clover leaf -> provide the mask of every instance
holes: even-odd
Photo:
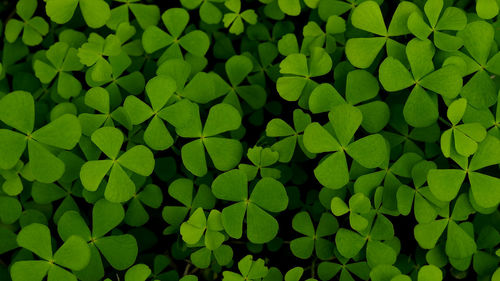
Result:
[[[462,90],[462,80],[459,70],[453,65],[446,65],[435,71],[434,64],[432,60],[435,52],[433,45],[429,40],[422,40],[414,38],[410,41],[406,48],[406,53],[410,63],[411,73],[407,69],[401,62],[393,57],[387,57],[381,64],[379,70],[379,79],[382,85],[387,91],[394,92],[402,90],[415,85],[407,99],[403,110],[404,118],[409,125],[419,128],[431,126],[438,118],[438,110],[437,97],[433,92],[440,94],[443,98],[452,99],[456,97]],[[429,92],[425,89],[433,91]]]
[[[226,281],[247,280],[259,280],[267,275],[269,270],[267,266],[265,266],[265,261],[260,258],[254,261],[252,255],[247,255],[238,262],[238,267],[240,274],[229,271],[223,271],[223,280]]]
[[[0,120],[17,131],[6,129],[0,129],[0,136],[4,143],[0,149],[0,168],[5,169],[9,169],[15,166],[18,162],[28,145],[29,165],[34,178],[40,182],[49,183],[53,182],[61,178],[65,170],[65,166],[64,162],[52,153],[48,148],[49,147],[65,150],[71,149],[76,145],[80,138],[81,134],[81,127],[76,116],[68,114],[63,115],[50,123],[39,129],[34,131],[35,114],[34,99],[30,93],[22,91],[15,91],[3,97],[0,101]]]
[[[123,207],[118,203],[114,203],[101,199],[95,203],[92,212],[92,232],[86,222],[78,212],[73,211],[69,211],[64,214],[59,221],[57,226],[58,232],[61,238],[66,241],[72,237],[79,237],[90,249],[90,261],[87,266],[80,268],[76,273],[77,277],[83,280],[100,280],[104,275],[104,266],[101,256],[101,254],[112,267],[119,270],[123,270],[131,266],[135,261],[138,251],[136,239],[131,234],[111,235],[106,235],[123,221],[125,214]]]
[[[290,248],[294,255],[302,259],[306,259],[310,258],[314,251],[317,257],[323,260],[326,260],[332,257],[333,253],[333,245],[326,237],[333,235],[338,228],[338,222],[331,214],[327,213],[322,214],[316,229],[315,229],[309,213],[305,212],[300,212],[295,215],[292,222],[292,227],[298,232],[306,236],[298,238],[291,241]]]
[[[296,53],[288,55],[280,64],[280,73],[287,75],[282,77],[278,78],[276,87],[281,97],[288,101],[295,101],[299,100],[299,106],[307,108],[307,101],[311,92],[317,85],[311,78],[322,76],[330,72],[332,65],[332,60],[326,51],[321,48],[313,48],[309,60],[304,54]]]
[[[222,18],[222,13],[218,7],[218,3],[223,3],[223,0],[210,0],[206,1],[196,0],[181,0],[181,4],[187,9],[193,10],[194,9],[199,9],[199,13],[201,20],[209,24],[216,24],[220,22]]]
[[[216,198],[230,201],[235,203],[227,207],[222,210],[222,221],[224,228],[228,235],[234,238],[240,238],[242,235],[243,221],[246,213],[247,231],[246,233],[249,240],[253,243],[265,243],[270,241],[277,235],[279,226],[275,218],[265,211],[278,213],[286,209],[288,202],[288,198],[284,186],[279,182],[271,178],[264,178],[258,181],[249,197],[248,194],[248,185],[245,173],[239,170],[232,170],[219,175],[212,184],[212,191]]]
[[[451,35],[442,31],[458,31],[464,29],[467,23],[467,19],[465,14],[461,9],[454,7],[447,7],[440,16],[443,9],[444,3],[442,0],[433,0],[425,2],[424,10],[428,23],[426,23],[420,12],[413,12],[408,19],[408,29],[419,39],[424,40],[428,38],[431,33],[433,34],[433,40],[436,47],[445,51],[454,51],[460,48],[463,44],[462,40],[452,34]]]
[[[87,244],[81,237],[73,235],[69,236],[61,247],[53,254],[50,231],[46,225],[35,223],[22,228],[17,237],[17,243],[22,247],[32,252],[43,260],[28,260],[18,261],[12,265],[11,272],[11,277],[13,281],[30,280],[40,280],[48,275],[48,279],[53,280],[65,279],[68,280],[76,280],[75,276],[67,270],[80,270],[84,268],[89,264],[91,252]]]
[[[311,159],[315,156],[305,148],[303,140],[303,133],[305,129],[311,122],[311,118],[309,114],[305,113],[299,109],[293,111],[293,128],[281,119],[277,118],[270,120],[266,127],[266,135],[270,137],[283,137],[271,146],[271,149],[279,153],[279,162],[286,163],[292,160],[297,144],[298,144],[304,154]]]
[[[410,33],[406,24],[409,16],[414,12],[419,12],[418,8],[415,4],[406,1],[400,2],[394,14],[387,30],[378,2],[372,1],[364,1],[355,8],[352,14],[351,19],[353,26],[359,29],[378,35],[374,37],[360,38],[351,38],[346,42],[345,51],[347,58],[352,65],[359,68],[368,68],[372,64],[382,48],[386,46],[388,56],[399,58],[404,45],[390,38],[403,35]]]
[[[190,172],[197,176],[204,176],[207,172],[207,165],[205,155],[205,149],[206,149],[216,169],[223,171],[229,170],[235,167],[239,162],[241,158],[243,149],[241,144],[238,140],[217,136],[223,133],[235,130],[239,128],[241,124],[241,117],[238,111],[232,105],[221,103],[210,108],[204,127],[202,128],[199,112],[199,107],[194,103],[194,117],[190,126],[176,129],[177,134],[184,138],[198,138],[186,144],[181,149],[181,155],[183,163]]]
[[[231,11],[228,13],[224,14],[223,21],[224,27],[227,28],[229,27],[229,32],[239,36],[244,30],[244,21],[250,24],[257,24],[257,15],[253,9],[248,9],[241,12],[241,0],[228,0],[224,2],[225,6]]]
[[[48,84],[52,82],[57,75],[56,83],[57,93],[63,98],[68,99],[71,97],[75,97],[79,95],[82,89],[82,85],[72,74],[73,71],[80,71],[83,67],[77,56],[77,49],[70,47],[66,42],[57,42],[49,48],[45,54],[46,58],[34,61],[34,65],[35,75],[39,78],[42,83]]]
[[[352,142],[355,133],[361,124],[363,117],[361,111],[351,105],[340,105],[335,107],[328,115],[330,122],[326,126],[326,128],[315,122],[308,125],[304,132],[304,145],[310,152],[317,153],[332,152],[315,168],[314,173],[318,181],[323,185],[329,188],[336,189],[342,188],[349,182],[349,177],[345,152],[365,168],[375,168],[381,165],[385,161],[387,154],[387,148],[385,139],[380,134],[374,134]]]
[[[171,8],[164,12],[161,17],[163,23],[167,29],[168,33],[164,31],[155,25],[152,25],[146,28],[143,34],[142,41],[144,49],[147,53],[153,53],[159,50],[166,48],[158,62],[160,64],[167,59],[179,58],[183,58],[181,47],[194,56],[203,57],[208,50],[210,41],[206,33],[200,30],[194,30],[181,36],[183,33],[189,21],[189,14],[185,9],[179,8]]]
[[[16,41],[22,30],[22,42],[28,46],[36,46],[42,42],[43,38],[49,31],[49,24],[41,17],[37,16],[33,17],[34,14],[37,8],[37,0],[19,0],[16,5],[16,11],[23,21],[15,19],[10,19],[5,26],[5,36],[8,42],[12,43]]]
[[[106,199],[112,202],[124,202],[132,198],[136,190],[135,184],[130,178],[124,168],[143,176],[149,176],[153,171],[155,162],[151,151],[146,147],[142,145],[136,145],[120,155],[121,148],[124,140],[123,134],[120,130],[113,127],[104,127],[95,131],[91,137],[92,142],[110,159],[104,160],[92,160],[85,163],[80,172],[80,178],[85,189],[92,191],[96,191],[106,175],[110,172],[104,195]]]
[[[144,29],[155,24],[156,26],[160,19],[160,11],[157,5],[149,5],[141,3],[136,3],[140,0],[116,0],[114,1],[125,3],[110,10],[111,15],[109,19],[106,23],[107,26],[112,29],[116,29],[121,23],[125,22],[129,22],[129,10],[134,16],[141,28]]]

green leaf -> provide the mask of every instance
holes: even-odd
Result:
[[[85,268],[89,263],[90,259],[90,250],[85,240],[78,236],[70,236],[60,248],[56,251],[54,255],[54,259],[55,263],[67,268],[74,270],[81,270]]]
[[[451,258],[463,259],[471,256],[475,253],[477,249],[476,244],[473,238],[463,228],[464,224],[458,225],[452,220],[448,223],[448,230],[446,244],[446,248],[445,248],[447,255]]]
[[[123,234],[125,235],[112,236],[101,238],[96,241],[95,244],[102,254],[106,259],[112,267],[118,270],[123,270],[127,268],[132,265],[135,261],[137,256],[138,250],[137,242],[133,236],[129,234]]]
[[[448,202],[452,200],[456,197],[465,178],[466,174],[463,170],[445,169],[433,169],[435,170],[430,170],[427,176],[427,180],[431,191],[437,199]]]
[[[232,201],[240,201],[248,199],[247,180],[246,176],[243,171],[235,169],[224,173],[220,175],[213,181],[212,186],[212,191],[215,196],[220,199]]]
[[[143,264],[138,264],[136,265],[135,265],[129,269],[127,271],[125,275],[125,281],[145,281],[151,274],[151,270],[147,265]]]
[[[114,164],[111,169],[108,182],[105,189],[104,196],[108,201],[118,203],[124,202],[132,198],[135,192],[135,185],[133,181],[129,177],[120,165]]]
[[[421,224],[417,224],[414,229],[414,234],[415,238],[420,246],[425,249],[430,249],[434,248],[438,240],[441,236],[443,232],[448,224],[448,219],[442,219],[440,220],[436,220],[429,223]]]
[[[380,8],[376,2],[372,1],[366,1],[357,6],[354,10],[352,14],[351,20],[353,25],[357,28],[376,34],[381,36],[385,36],[387,34],[387,30],[384,21]]]
[[[238,141],[233,139],[229,139],[216,137],[204,138],[203,142],[211,159],[214,164],[215,168],[221,171],[227,171],[237,166],[241,159],[243,153],[243,149],[242,144]]]
[[[204,176],[207,172],[207,166],[205,156],[205,151],[203,143],[201,139],[195,140],[184,145],[181,149],[181,155],[183,163],[189,171],[195,175],[200,176]]]
[[[18,162],[26,147],[26,137],[19,133],[4,129],[0,129],[0,169],[8,170],[14,167]]]
[[[280,182],[272,178],[266,177],[258,182],[254,188],[250,196],[249,201],[256,204],[262,208],[268,211],[273,212],[280,212],[285,210],[288,204],[288,197],[284,187]]]
[[[114,159],[117,157],[123,143],[124,137],[120,130],[113,127],[104,127],[97,130],[92,134],[91,139],[97,146],[100,150],[106,154],[109,158]]]
[[[340,149],[340,145],[330,133],[318,123],[314,122],[307,126],[304,132],[304,136],[303,140],[304,144],[308,151],[314,153],[318,153],[336,151]],[[271,121],[268,125],[268,129],[270,127]],[[292,135],[294,131],[290,128]],[[282,120],[280,119],[273,119],[276,120]],[[285,122],[284,124],[288,126]]]
[[[344,152],[336,152],[329,156],[318,165],[314,170],[314,174],[317,180],[324,186],[333,189],[339,189],[346,185],[349,181],[349,174],[346,160]]]
[[[381,37],[374,37],[372,38],[355,38],[349,39],[346,43],[345,49],[346,55],[350,63],[354,66],[360,68],[366,68],[370,67],[379,53],[386,43],[386,39]]]
[[[55,156],[41,144],[33,140],[28,140],[28,149],[30,162],[30,166],[34,177],[39,181],[45,183],[50,183],[55,181],[59,179],[63,176],[65,169],[65,164],[59,158]]]
[[[35,115],[34,102],[33,98],[30,93],[22,91],[16,91],[6,95],[0,99],[0,120],[6,124],[26,134],[32,133],[34,126]]]
[[[222,103],[211,107],[203,130],[203,136],[208,137],[220,134],[229,131],[236,130],[240,126],[241,122],[241,117],[238,111],[232,106],[228,104]]]
[[[472,194],[477,204],[485,208],[494,207],[500,203],[500,190],[499,192],[500,184],[500,179],[498,178],[482,174],[475,172],[470,172],[469,175],[469,179],[470,181]]]
[[[180,232],[184,241],[189,244],[196,244],[201,238],[206,230],[207,224],[206,218],[204,212],[202,208],[198,208],[190,217],[187,222],[183,223],[180,228]]]
[[[437,120],[439,115],[437,103],[436,96],[427,92],[420,86],[415,86],[411,92],[405,104],[403,111],[404,117],[408,124],[414,127],[418,128],[422,128],[427,127],[433,124]]]
[[[101,199],[95,203],[92,214],[92,221],[93,229],[92,234],[94,238],[99,238],[103,236],[109,232],[123,221],[125,214],[123,208],[120,204],[110,202],[106,200]]]
[[[384,137],[378,134],[374,134],[363,138],[352,143],[347,147],[346,152],[356,161],[363,166],[367,168],[374,168],[379,166],[386,160],[387,154],[387,146]]]
[[[250,203],[247,207],[247,236],[250,242],[258,244],[262,244],[270,241],[277,235],[279,227],[278,223],[275,218],[263,210],[255,204]]]
[[[350,258],[356,256],[363,247],[366,241],[363,237],[356,233],[352,231],[342,228],[340,228],[336,235],[335,240],[338,250],[343,257]]]
[[[447,112],[447,116],[450,121],[454,125],[458,124],[462,118],[465,112],[467,105],[467,100],[463,98],[460,98],[451,103],[448,108]]]
[[[419,281],[430,280],[434,280],[439,281],[443,280],[443,274],[442,272],[437,266],[433,265],[423,265],[418,272],[418,279]]]
[[[65,114],[50,123],[39,129],[32,134],[33,139],[45,144],[60,148],[69,150],[73,148],[77,144],[80,139],[81,135],[81,127],[78,118],[74,115],[69,114]]]
[[[18,261],[13,264],[11,268],[11,277],[13,281],[22,281],[26,280],[41,281],[46,276],[48,271],[51,266],[49,262],[38,260],[31,261]]]
[[[404,89],[409,87],[415,83],[411,74],[402,63],[398,60],[392,57],[388,57],[380,64],[379,73],[379,79],[384,89],[390,92],[397,91]]]
[[[458,32],[458,36],[462,38],[464,42],[464,46],[470,54],[478,63],[482,65],[486,65],[494,35],[494,31],[492,26],[488,23],[483,21],[475,21],[466,25],[466,27],[462,31]]]
[[[299,1],[297,0],[278,0],[278,3],[279,7],[283,13],[284,13],[291,16],[297,16],[300,14],[301,10],[301,6]]]
[[[236,86],[240,85],[253,69],[253,65],[251,60],[248,57],[240,55],[241,56],[233,56],[226,61],[225,68],[226,72],[230,81],[231,85]]]
[[[29,250],[45,260],[52,260],[52,252],[51,239],[50,232],[47,226],[37,223],[33,223],[21,229],[17,237],[17,242],[19,246]]]
[[[149,176],[153,171],[155,163],[153,155],[151,151],[146,147],[142,145],[137,145],[128,150],[117,159],[117,163],[130,170],[140,175],[145,176]]]

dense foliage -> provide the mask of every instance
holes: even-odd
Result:
[[[214,280],[235,281],[364,280],[385,281],[500,280],[500,76],[500,25],[498,19],[500,0],[162,0],[21,0],[0,2],[2,40],[0,76],[0,281],[139,281]]]

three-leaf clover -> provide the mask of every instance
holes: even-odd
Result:
[[[135,194],[137,194],[129,201],[127,210],[125,214],[125,221],[128,225],[133,226],[141,226],[148,222],[150,217],[149,213],[144,206],[145,205],[151,208],[156,209],[160,207],[163,200],[163,196],[161,190],[157,185],[153,184],[148,184],[143,187],[138,189]]]
[[[42,17],[38,16],[33,17],[34,14],[37,8],[37,0],[19,0],[16,5],[16,12],[21,17],[22,21],[15,19],[10,19],[5,26],[5,37],[8,42],[12,43],[16,41],[22,30],[22,42],[28,46],[36,46],[42,42],[43,38],[49,31],[49,25]]]
[[[131,266],[135,261],[138,251],[136,239],[131,234],[120,234],[106,235],[115,228],[123,221],[125,214],[123,207],[118,203],[112,203],[104,199],[95,202],[92,212],[92,232],[86,222],[78,212],[73,211],[69,211],[65,213],[58,222],[57,228],[60,236],[64,241],[68,241],[72,237],[77,236],[89,246],[90,250],[90,261],[86,267],[78,269],[76,275],[82,280],[101,280],[105,273],[101,255],[105,258],[108,263],[114,268],[119,270],[123,270]]]
[[[40,59],[35,60],[33,67],[36,75],[42,83],[49,84],[57,76],[56,82],[55,83],[58,95],[66,99],[78,96],[82,90],[82,86],[79,80],[74,77],[72,71],[80,71],[83,67],[79,60],[76,49],[63,42],[57,42],[48,49],[45,53],[45,58],[40,57]]]
[[[468,157],[474,154],[478,148],[478,144],[486,137],[487,133],[484,127],[479,123],[467,123],[458,125],[466,110],[467,104],[467,100],[463,97],[452,102],[449,106],[447,111],[447,115],[452,127],[444,132],[441,137],[441,149],[444,156],[449,158],[451,154],[451,149],[453,149],[459,154]]]
[[[441,201],[448,202],[456,198],[459,192],[467,175],[470,183],[471,199],[478,205],[483,208],[492,208],[496,206],[500,203],[500,179],[477,171],[480,169],[500,163],[500,154],[497,149],[500,144],[500,139],[488,134],[485,139],[480,143],[476,151],[469,162],[467,158],[451,151],[451,158],[463,169],[436,169],[430,170],[427,176],[428,185],[432,193]]]
[[[295,109],[293,113],[293,128],[283,120],[278,118],[273,119],[266,125],[266,135],[270,137],[277,137],[282,138],[274,143],[271,147],[271,149],[279,153],[279,161],[283,163],[290,162],[294,154],[297,143],[305,155],[310,158],[314,158],[314,154],[311,153],[305,148],[303,140],[303,133],[305,129],[311,122],[311,118],[309,114],[305,113],[300,109]]]
[[[112,33],[105,38],[96,33],[91,33],[88,38],[87,42],[82,45],[78,50],[78,55],[81,63],[90,68],[86,71],[91,74],[92,81],[99,82],[112,81],[113,68],[104,56],[110,57],[111,56],[117,56],[122,52],[120,38]]]
[[[424,6],[424,10],[428,23],[425,22],[420,12],[413,12],[408,19],[408,29],[419,39],[424,40],[428,38],[431,33],[433,34],[433,41],[435,46],[440,49],[446,51],[454,51],[460,48],[463,44],[462,39],[453,35],[447,33],[447,31],[458,31],[464,29],[467,23],[467,18],[465,14],[461,9],[454,7],[447,7],[440,17],[444,4],[443,0],[428,0]]]
[[[133,125],[137,125],[142,123],[151,118],[151,120],[145,130],[143,139],[150,148],[157,150],[164,150],[170,147],[174,142],[173,138],[165,125],[164,120],[177,127],[182,127],[187,125],[194,117],[193,110],[189,110],[194,106],[188,99],[184,99],[172,104],[168,104],[169,100],[176,90],[176,84],[174,80],[168,76],[156,76],[147,82],[146,89],[146,94],[150,101],[151,107],[135,96],[128,96],[124,102],[124,107],[129,114]]]
[[[190,179],[184,178],[180,178],[173,181],[168,188],[168,194],[184,206],[174,206],[168,205],[164,207],[162,214],[163,218],[170,226],[165,229],[164,234],[172,234],[179,230],[180,225],[184,222],[186,216],[201,207],[207,210],[212,209],[215,205],[216,200],[210,189],[210,187],[204,184],[200,185],[195,194],[193,181]]]
[[[242,163],[238,165],[238,168],[246,173],[249,181],[253,180],[257,175],[260,172],[261,177],[271,177],[276,179],[280,179],[281,173],[279,169],[269,167],[277,162],[279,158],[279,153],[269,148],[265,148],[258,146],[256,146],[248,149],[247,156],[253,165],[246,164]]]
[[[353,142],[354,135],[358,129],[362,122],[363,118],[362,112],[357,108],[351,105],[346,104],[334,107],[328,116],[330,121],[327,125],[323,126],[316,122],[311,123],[304,131],[304,144],[308,151],[315,153],[333,152],[323,159],[314,170],[314,174],[317,180],[324,186],[334,189],[339,189],[346,185],[349,181],[349,175],[346,157],[346,153],[362,166],[368,168],[375,168],[383,164],[387,157],[387,145],[385,139],[379,134],[375,134],[369,135]]]
[[[309,60],[304,54],[298,53],[294,53],[287,56],[280,64],[280,73],[286,75],[277,79],[276,86],[278,92],[282,98],[288,101],[295,101],[299,100],[299,105],[304,108],[307,108],[307,103],[309,96],[313,89],[317,86],[316,82],[310,79],[315,77],[322,76],[330,72],[332,65],[332,60],[328,53],[322,48],[315,47],[311,50],[311,54]]]
[[[229,27],[229,32],[239,36],[244,30],[244,21],[252,25],[257,23],[257,15],[253,9],[248,9],[242,12],[241,11],[241,0],[226,0],[224,3],[225,5],[231,12],[224,14],[223,21],[224,27],[227,28]]]
[[[227,171],[237,166],[242,156],[243,150],[242,145],[238,140],[217,136],[223,133],[235,130],[239,128],[241,124],[241,117],[239,112],[232,106],[228,104],[223,103],[212,106],[210,109],[203,128],[201,122],[198,105],[194,104],[195,115],[189,126],[176,128],[177,134],[184,138],[196,138],[196,139],[182,146],[181,151],[182,162],[187,169],[196,176],[204,176],[208,171],[205,155],[205,149],[206,149],[216,169],[223,171]]]
[[[106,23],[108,27],[114,30],[123,22],[129,22],[129,10],[133,14],[139,25],[143,30],[150,26],[157,24],[160,19],[160,10],[158,6],[150,4],[151,5],[140,3],[140,0],[115,0],[113,1],[125,3],[121,5],[116,7],[111,10],[111,15],[109,19]]]
[[[331,209],[332,213],[336,216],[341,216],[349,212],[349,220],[351,228],[358,231],[363,231],[368,225],[368,220],[363,216],[370,212],[371,208],[371,203],[368,197],[367,197],[362,193],[356,193],[350,197],[347,205],[342,198],[338,197],[332,198],[331,205]]]
[[[80,172],[80,178],[85,189],[92,191],[96,191],[106,175],[110,170],[109,178],[105,188],[104,197],[111,202],[124,202],[132,198],[136,190],[136,186],[123,167],[137,174],[144,176],[148,176],[153,172],[155,161],[152,152],[146,147],[142,145],[137,145],[132,147],[122,154],[120,152],[125,138],[119,129],[112,127],[104,127],[95,131],[91,137],[92,142],[110,159],[104,160],[90,160],[83,165]]]
[[[22,91],[16,91],[4,96],[0,101],[0,120],[17,131],[6,129],[0,129],[0,139],[2,143],[0,147],[0,168],[5,169],[9,169],[15,166],[18,162],[28,145],[29,167],[34,178],[40,182],[49,183],[53,182],[61,178],[65,170],[65,163],[52,152],[52,148],[67,150],[72,149],[77,144],[80,139],[81,133],[81,126],[76,116],[69,114],[65,114],[41,128],[34,131],[35,113],[35,108],[33,96],[30,93]]]
[[[388,56],[393,56],[399,59],[404,45],[389,37],[405,35],[411,32],[407,28],[407,20],[412,12],[419,12],[418,7],[413,3],[406,1],[400,2],[393,16],[388,29],[387,28],[378,3],[374,1],[364,1],[355,8],[351,16],[352,25],[357,28],[379,36],[363,38],[351,38],[346,42],[345,51],[346,57],[353,66],[360,68],[366,68],[370,67],[382,48],[386,46]]]
[[[15,262],[12,266],[11,271],[11,277],[13,281],[41,280],[48,275],[48,280],[76,280],[76,277],[67,269],[76,271],[81,270],[89,264],[91,256],[91,252],[86,242],[81,237],[74,235],[66,236],[65,243],[53,254],[50,232],[49,228],[43,224],[34,223],[22,228],[17,237],[17,243],[22,247],[32,252],[43,260],[24,260]]]
[[[434,47],[428,39],[422,40],[415,38],[410,41],[406,47],[406,53],[410,66],[411,74],[399,59],[389,56],[381,64],[379,70],[379,79],[384,89],[390,92],[396,92],[414,86],[405,103],[403,111],[404,117],[408,124],[415,127],[427,127],[433,124],[439,118],[437,97],[434,92],[439,94],[446,99],[452,99],[456,97],[462,89],[462,78],[458,69],[455,65],[445,65],[436,70],[432,61],[435,51]],[[429,92],[425,89],[433,91]]]
[[[216,198],[230,201],[235,203],[227,207],[222,210],[222,223],[226,232],[232,237],[238,239],[242,237],[243,231],[243,224],[246,213],[246,219],[247,229],[246,234],[250,242],[258,244],[266,243],[270,241],[277,235],[279,227],[277,220],[266,211],[277,213],[285,210],[288,204],[288,196],[284,187],[281,183],[274,179],[269,177],[259,180],[251,192],[250,196],[248,196],[248,183],[245,172],[239,170],[231,170],[220,175],[212,182],[212,192]]]
[[[338,228],[338,222],[331,214],[324,212],[321,216],[318,224],[315,230],[315,228],[308,212],[303,211],[295,215],[292,221],[292,226],[294,230],[306,236],[297,238],[291,241],[290,248],[293,254],[297,257],[304,259],[310,258],[314,251],[319,259],[325,260],[331,258],[333,254],[334,245],[326,237],[334,235]]]
[[[163,63],[166,59],[183,58],[180,46],[181,47],[191,54],[198,57],[202,57],[207,53],[210,42],[208,35],[204,32],[200,30],[193,30],[183,35],[182,35],[186,28],[189,22],[189,14],[185,9],[179,8],[172,8],[165,11],[162,15],[162,21],[166,28],[168,33],[154,25],[147,28],[145,30],[142,37],[142,42],[144,49],[147,53],[153,53],[166,47],[166,49],[158,61],[158,64]]]

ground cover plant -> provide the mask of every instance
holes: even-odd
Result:
[[[498,21],[500,1],[490,0],[21,0],[0,2],[0,177],[0,281],[212,281],[300,281],[355,280],[396,281],[487,280],[500,281],[500,82],[500,26]]]

